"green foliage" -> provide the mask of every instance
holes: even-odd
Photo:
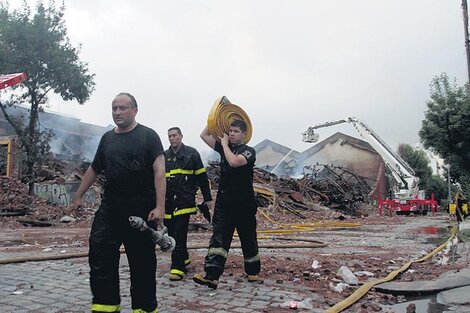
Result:
[[[39,1],[36,12],[32,14],[26,2],[22,9],[9,12],[8,3],[0,4],[0,57],[0,68],[6,73],[26,72],[29,78],[24,84],[27,88],[29,93],[33,90],[38,101],[51,89],[65,100],[76,100],[80,103],[84,103],[89,97],[94,88],[93,75],[88,73],[88,65],[78,59],[79,49],[72,46],[67,36],[67,31],[63,17],[65,9],[64,5],[57,9],[54,1],[50,1],[47,8]],[[31,97],[28,93],[25,97]]]
[[[447,185],[445,179],[439,176],[432,174],[432,170],[429,164],[429,160],[426,154],[423,150],[418,149],[414,149],[411,145],[405,144],[400,144],[397,151],[400,156],[406,161],[415,172],[416,175],[419,179],[419,186],[420,190],[425,190],[427,194],[427,197],[430,197],[433,193],[436,200],[439,201],[447,198]]]
[[[432,170],[429,164],[429,160],[424,151],[415,149],[409,144],[400,144],[398,147],[398,153],[408,164],[414,170],[416,175],[420,180],[419,185],[420,189],[424,189],[426,182],[431,178],[432,174]]]
[[[431,86],[431,92],[430,99],[427,103],[427,109],[425,113],[425,118],[422,122],[422,127],[419,133],[421,140],[425,147],[430,149],[443,157],[446,163],[451,165],[451,177],[453,182],[459,182],[464,192],[468,195],[470,184],[470,100],[467,86],[458,86],[455,81],[451,82],[446,74],[441,74],[433,79]]]
[[[446,180],[440,176],[436,175],[432,175],[428,181],[427,180],[425,189],[429,198],[431,194],[434,194],[435,199],[439,202],[443,203],[448,197],[448,186]]]
[[[79,49],[72,46],[68,38],[64,18],[65,7],[63,3],[58,9],[55,2],[51,0],[46,8],[40,1],[33,13],[25,1],[20,9],[10,11],[8,2],[0,2],[0,68],[3,74],[26,72],[28,79],[18,86],[19,93],[12,97],[10,104],[29,102],[31,107],[28,123],[22,123],[8,116],[3,105],[0,102],[0,107],[8,120],[14,127],[27,154],[26,163],[26,175],[30,185],[31,193],[35,176],[35,171],[39,166],[41,155],[47,153],[49,135],[40,133],[38,122],[38,113],[47,101],[46,95],[51,91],[59,95],[65,100],[75,100],[81,104],[88,100],[94,88],[94,74],[90,74],[87,63],[82,62],[78,57]]]

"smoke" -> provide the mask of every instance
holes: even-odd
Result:
[[[66,160],[73,158],[78,158],[85,161],[91,161],[94,157],[97,148],[101,137],[96,136],[92,137],[86,136],[73,135],[61,133],[53,130],[54,136],[50,143],[51,148],[51,152],[55,154],[57,158]]]
[[[58,159],[65,160],[86,160],[91,161],[93,158],[99,143],[101,136],[108,130],[112,129],[112,126],[104,127],[81,122],[80,119],[62,114],[45,111],[40,111],[38,120],[40,132],[52,131],[53,136],[49,143],[52,151]],[[19,105],[7,108],[7,112],[16,118],[23,116],[25,120],[29,119],[30,108],[26,106]]]

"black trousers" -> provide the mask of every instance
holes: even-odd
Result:
[[[165,219],[164,223],[168,230],[168,234],[175,239],[176,243],[175,249],[172,251],[171,260],[172,258],[171,270],[172,273],[177,274],[181,276],[187,272],[186,265],[190,262],[187,246],[187,237],[190,215],[188,214],[187,214],[173,216],[171,219]]]
[[[108,201],[104,199],[94,218],[89,241],[90,284],[93,297],[93,304],[106,306],[120,305],[119,273],[120,247],[124,243],[130,269],[132,309],[140,309],[151,312],[157,308],[156,289],[156,260],[155,245],[148,233],[133,229],[127,220],[130,215],[139,216],[147,221],[148,213],[155,207],[155,201],[151,199],[128,199],[116,201]]]
[[[217,280],[222,275],[228,255],[233,237],[235,228],[241,241],[241,245],[244,258],[244,266],[245,272],[249,275],[257,275],[260,271],[261,265],[258,248],[256,228],[256,203],[253,201],[238,202],[227,201],[218,197],[216,203],[213,220],[213,233],[210,240],[209,249],[205,259],[205,271],[208,278]]]

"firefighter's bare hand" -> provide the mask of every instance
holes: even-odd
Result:
[[[221,145],[224,146],[228,146],[229,142],[229,137],[225,132],[223,136],[224,137],[220,137],[219,135],[220,142],[221,140]]]
[[[78,197],[74,199],[72,204],[72,208],[75,212],[76,211],[82,207],[83,206],[83,202],[81,197]]]
[[[81,197],[76,197],[73,202],[72,207],[72,212],[78,216],[79,215],[80,215],[81,210],[80,210],[83,206],[83,201]]]
[[[163,208],[156,207],[149,213],[148,217],[148,221],[154,221],[158,224],[162,224],[164,219],[164,214],[165,212]]]

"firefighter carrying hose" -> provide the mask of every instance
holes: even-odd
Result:
[[[254,149],[243,143],[247,132],[247,124],[241,120],[235,120],[230,125],[228,133],[216,141],[210,133],[207,126],[201,133],[201,137],[206,144],[221,155],[221,173],[213,220],[213,234],[210,241],[209,249],[205,258],[205,275],[195,274],[193,279],[196,283],[214,289],[218,287],[218,280],[224,269],[235,228],[240,238],[244,260],[244,268],[249,282],[257,282],[261,264],[258,249],[256,229],[256,216],[257,208],[253,188],[253,169],[256,157]]]
[[[187,266],[191,262],[187,248],[187,235],[190,215],[196,213],[197,209],[195,201],[195,195],[199,186],[203,194],[204,202],[200,207],[205,207],[207,211],[205,215],[209,222],[211,217],[207,218],[208,209],[211,205],[212,199],[207,175],[203,163],[197,150],[182,143],[183,136],[179,127],[173,127],[168,130],[168,135],[170,146],[165,152],[166,175],[167,183],[165,218],[165,224],[168,228],[168,232],[176,241],[176,246],[172,253],[172,261],[169,279],[173,281],[177,281],[182,279],[187,271]]]

